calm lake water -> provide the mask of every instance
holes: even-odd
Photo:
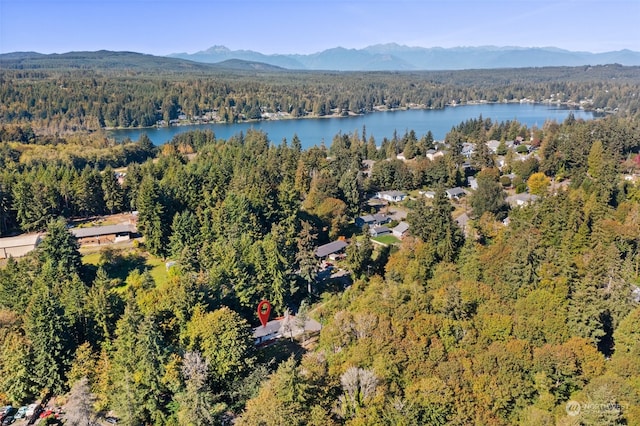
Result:
[[[530,127],[536,126],[541,127],[548,120],[563,122],[571,111],[577,119],[594,119],[594,113],[578,110],[570,110],[546,105],[510,103],[511,104],[485,104],[450,107],[440,110],[413,110],[386,112],[379,112],[353,117],[285,120],[276,120],[231,124],[212,124],[169,127],[155,129],[112,130],[107,133],[119,141],[128,138],[135,141],[145,132],[155,145],[161,145],[171,140],[176,134],[194,130],[212,130],[218,139],[227,139],[249,129],[261,130],[266,133],[273,144],[280,144],[285,137],[290,142],[295,133],[305,149],[324,142],[328,148],[336,134],[361,133],[364,125],[368,139],[372,134],[379,145],[384,138],[392,138],[395,130],[400,138],[408,130],[414,130],[419,139],[430,130],[433,134],[435,140],[443,140],[452,127],[468,119],[477,118],[481,115],[484,119],[489,118],[494,122],[510,121],[516,120]]]

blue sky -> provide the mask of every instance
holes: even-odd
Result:
[[[0,0],[0,52],[33,51],[44,53],[59,53],[84,50],[123,50],[160,55],[181,52],[193,53],[217,45],[266,53],[314,53],[331,47],[362,48],[374,44],[394,42],[410,46],[431,47],[479,46],[484,45],[536,47],[552,46],[570,50],[597,52],[624,49],[640,51],[640,0],[349,0],[84,0]]]

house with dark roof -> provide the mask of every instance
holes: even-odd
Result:
[[[466,195],[466,193],[463,189],[459,187],[455,187],[455,188],[448,189],[445,191],[448,198],[453,200],[454,199],[459,199]]]
[[[390,222],[391,219],[386,214],[377,213],[376,214],[360,216],[355,221],[356,225],[361,228],[366,225],[370,226],[369,227],[381,225]]]
[[[317,247],[315,254],[317,258],[323,259],[331,255],[334,255],[342,252],[348,245],[346,241],[342,240],[337,240],[327,244]]]
[[[77,238],[79,243],[83,245],[90,244],[104,244],[113,243],[130,240],[132,235],[137,233],[136,225],[128,224],[120,224],[116,225],[110,225],[81,228],[73,228],[69,231]]]
[[[384,226],[379,226],[377,227],[371,227],[369,231],[371,236],[374,237],[391,234],[391,230],[388,228]]]

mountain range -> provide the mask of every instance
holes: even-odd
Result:
[[[616,63],[623,65],[634,66],[640,65],[640,52],[625,50],[597,53],[570,51],[552,47],[499,47],[493,46],[442,48],[438,47],[429,48],[412,47],[391,43],[370,46],[362,49],[349,49],[338,47],[311,54],[266,54],[249,50],[231,50],[224,46],[214,46],[206,50],[193,53],[175,53],[167,56],[205,63],[217,63],[233,59],[254,62],[259,62],[288,69],[303,70],[372,71],[448,70],[566,66],[600,65]]]
[[[68,70],[99,70],[103,72],[120,72],[124,70],[129,72],[152,73],[207,73],[218,70],[255,71],[282,71],[282,68],[264,63],[239,59],[228,59],[213,63],[205,63],[189,60],[131,52],[99,50],[101,51],[81,51],[58,54],[43,54],[35,52],[16,52],[0,54],[0,69],[29,70],[63,69]]]

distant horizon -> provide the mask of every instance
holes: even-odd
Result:
[[[440,49],[444,50],[465,49],[493,49],[498,50],[505,49],[524,49],[557,50],[569,52],[597,54],[624,51],[636,52],[640,53],[640,48],[637,50],[625,48],[607,51],[599,52],[584,50],[572,50],[554,46],[529,46],[507,45],[461,45],[448,47],[438,46],[427,46],[407,45],[395,42],[389,42],[385,43],[378,43],[360,47],[355,47],[335,46],[314,52],[309,53],[289,52],[283,52],[267,53],[254,49],[233,49],[223,45],[213,45],[208,48],[190,51],[185,50],[172,52],[165,54],[157,54],[146,52],[127,50],[117,50],[101,48],[93,50],[75,50],[55,52],[45,52],[33,50],[25,50],[5,52],[0,52],[0,54],[33,53],[47,55],[60,55],[77,52],[97,52],[101,51],[122,52],[126,52],[163,57],[170,57],[171,55],[184,54],[192,55],[205,52],[216,47],[224,48],[231,52],[240,51],[249,51],[263,54],[267,56],[284,55],[312,55],[333,49],[362,50],[376,46],[395,45],[412,49]]]
[[[247,0],[241,3],[224,0],[188,0],[178,3],[167,0],[104,0],[99,2],[76,0],[0,0],[0,53],[35,52],[46,54],[104,50],[136,52],[158,56],[202,51],[216,45],[225,46],[231,50],[252,50],[266,55],[281,54],[307,55],[338,47],[358,50],[369,46],[392,43],[412,47],[452,49],[458,47],[509,46],[539,48],[551,47],[574,52],[600,53],[624,50],[640,51],[640,40],[637,35],[637,18],[640,14],[640,0],[487,0],[479,7],[474,0],[304,0]]]

